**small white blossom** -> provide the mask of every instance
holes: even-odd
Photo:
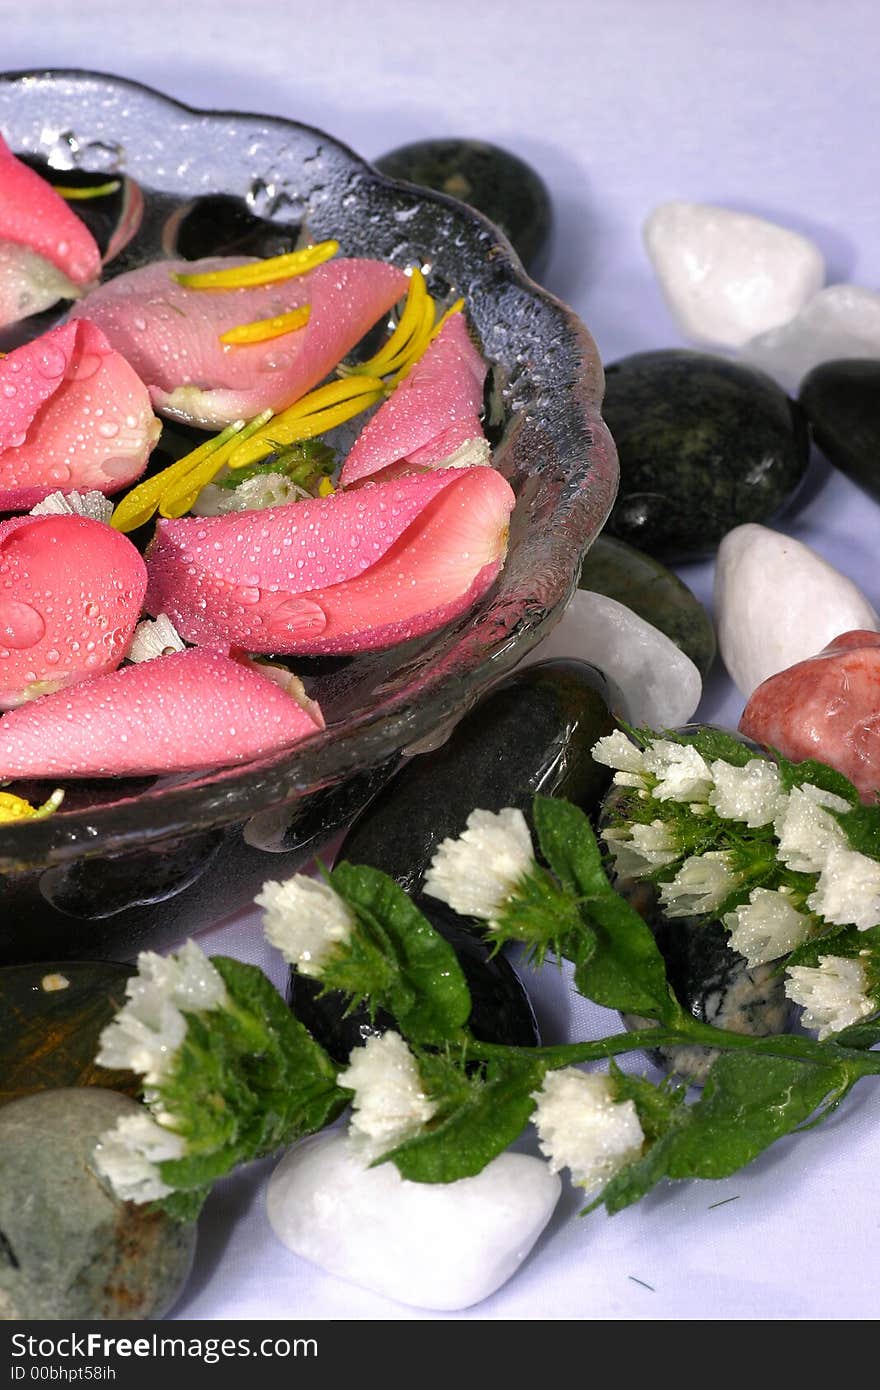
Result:
[[[499,814],[477,809],[468,817],[466,829],[459,838],[445,838],[436,851],[424,880],[423,892],[448,904],[456,913],[494,923],[521,880],[534,867],[535,858],[529,829],[522,812],[517,809],[505,808]]]
[[[185,644],[169,618],[164,613],[157,615],[155,620],[146,619],[136,626],[127,656],[130,662],[139,663],[161,657],[176,652],[185,650]]]
[[[30,515],[77,515],[108,524],[114,509],[114,503],[99,491],[90,491],[83,493],[75,491],[67,493],[56,491],[40,501],[30,510]]]
[[[791,1000],[805,1009],[801,1020],[806,1027],[818,1029],[818,1036],[820,1040],[849,1026],[875,1011],[877,1005],[869,995],[867,971],[861,960],[830,955],[819,957],[819,967],[790,967],[785,986],[786,993]]]
[[[291,504],[305,499],[312,500],[312,494],[289,478],[286,474],[280,472],[255,475],[232,488],[225,488],[210,484],[203,488],[191,510],[194,515],[209,517]]]
[[[779,842],[778,857],[791,869],[798,872],[816,873],[822,869],[829,851],[834,847],[845,848],[849,845],[845,833],[833,816],[828,814],[828,810],[847,811],[850,803],[833,794],[808,783],[801,787],[792,789],[781,811],[774,821],[775,832]]]
[[[266,937],[301,974],[319,978],[339,947],[348,944],[357,927],[356,920],[345,902],[329,885],[302,874],[297,874],[282,883],[271,881],[266,883],[254,901],[265,909],[264,928]]]
[[[724,900],[740,884],[739,876],[730,870],[729,857],[724,851],[712,851],[700,856],[691,856],[685,861],[672,880],[659,886],[660,900],[668,917],[682,917],[707,913],[716,910]]]
[[[670,800],[681,802],[701,801],[707,799],[712,786],[712,777],[708,764],[696,748],[690,745],[681,745],[669,740],[657,739],[644,755],[644,767],[659,779],[652,793],[659,801]]]
[[[478,466],[487,466],[491,464],[491,447],[488,440],[482,436],[465,441],[440,463],[431,466],[443,468],[468,468]]]
[[[372,1159],[411,1138],[435,1113],[437,1105],[426,1096],[415,1059],[403,1038],[396,1032],[390,1031],[380,1036],[370,1037],[364,1046],[356,1048],[350,1054],[348,1068],[337,1076],[341,1087],[355,1092],[349,1129]]]
[[[720,759],[713,762],[710,769],[714,784],[708,798],[710,804],[722,818],[743,821],[751,829],[772,823],[785,809],[785,796],[776,766],[767,759],[753,758],[740,768]]]
[[[163,957],[151,952],[142,952],[138,959],[138,973],[129,979],[126,986],[127,1002],[101,1034],[97,1064],[113,1069],[128,1069],[143,1075],[147,1086],[158,1086],[169,1070],[186,1033],[186,1020],[182,1011],[199,1012],[222,1006],[226,1000],[226,990],[219,973],[196,944],[189,940],[176,956]]]
[[[181,1136],[157,1124],[148,1113],[120,1117],[113,1129],[105,1132],[97,1143],[92,1160],[95,1170],[108,1181],[114,1192],[121,1200],[142,1203],[158,1200],[175,1190],[162,1181],[157,1164],[163,1161],[182,1157],[185,1151],[185,1142]]]
[[[854,925],[860,930],[866,930],[880,924],[880,862],[851,849],[833,846],[827,852],[816,888],[807,899],[808,906],[830,923],[838,925]]]
[[[638,775],[645,771],[645,760],[641,749],[617,727],[613,734],[607,734],[592,746],[592,759],[604,767],[611,767],[619,773],[627,773],[636,779],[623,784],[619,777],[614,777],[614,783],[628,787],[645,787],[645,778]]]
[[[638,878],[656,868],[672,862],[678,855],[679,851],[668,827],[659,819],[647,824],[634,824],[623,827],[608,827],[602,833],[614,860],[615,871],[620,878]]]
[[[809,919],[795,909],[782,892],[756,887],[750,894],[749,902],[724,915],[724,924],[730,932],[730,946],[747,960],[750,968],[778,959],[797,947],[809,937]]]
[[[557,1172],[563,1167],[570,1168],[573,1182],[589,1191],[608,1182],[619,1170],[639,1157],[644,1143],[644,1135],[634,1103],[630,1100],[615,1102],[610,1077],[599,1074],[587,1074],[574,1067],[547,1072],[541,1090],[532,1095],[537,1104],[532,1119],[537,1130],[540,1150],[549,1160],[550,1171]]]

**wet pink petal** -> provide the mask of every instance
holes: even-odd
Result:
[[[243,762],[295,744],[324,726],[314,702],[304,709],[296,699],[253,665],[207,649],[189,649],[90,679],[72,689],[48,695],[0,717],[0,780],[27,777],[47,778],[148,775],[210,768]]]
[[[750,738],[773,747],[794,762],[813,757],[835,768],[852,781],[865,801],[874,801],[880,788],[880,633],[858,630],[842,634],[815,657],[799,663],[767,679],[751,694],[738,728]]]
[[[462,312],[452,316],[412,370],[361,431],[345,461],[340,480],[343,487],[403,462],[418,467],[441,466],[462,444],[485,437],[479,420],[486,366],[469,337]]]
[[[143,471],[161,428],[151,409],[148,392],[122,355],[112,350],[100,329],[83,319],[57,327],[0,360],[0,510],[28,509],[54,491],[101,491],[108,495],[132,483]]]
[[[113,347],[122,353],[149,388],[155,405],[163,414],[205,428],[219,428],[237,418],[251,418],[268,408],[278,412],[319,383],[385,312],[405,293],[407,282],[402,272],[381,262],[364,259],[341,259],[327,262],[307,274],[281,283],[252,289],[212,291],[186,289],[170,278],[173,271],[192,273],[250,263],[253,257],[158,262],[108,281],[74,309],[73,314],[86,316],[101,326]],[[231,346],[222,344],[219,336],[231,327],[285,313],[310,303],[310,319],[304,328],[261,343]]]
[[[257,512],[208,519],[192,518],[160,523],[148,560],[150,578],[146,606],[151,613],[166,612],[186,640],[208,645],[231,643],[253,652],[348,652],[388,645],[439,627],[469,606],[494,580],[504,557],[508,519],[515,500],[508,483],[492,469],[442,470],[366,486],[325,499]]]
[[[127,538],[103,523],[73,515],[16,518],[0,523],[0,708],[7,708],[116,667],[125,654],[142,607],[146,584],[146,569],[140,554]]]
[[[0,327],[50,306],[62,297],[74,297],[100,278],[101,264],[99,249],[88,229],[49,183],[15,157],[0,135]]]

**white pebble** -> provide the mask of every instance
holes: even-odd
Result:
[[[772,376],[789,392],[796,392],[804,376],[814,367],[824,362],[844,358],[880,358],[880,294],[856,285],[839,284],[830,286],[814,296],[801,312],[787,324],[753,338],[742,349],[743,359]]]
[[[825,282],[825,263],[819,248],[804,236],[756,216],[706,204],[674,201],[657,206],[644,225],[645,244],[668,304],[682,331],[693,340],[737,348],[753,337],[792,319]]]
[[[476,1176],[448,1184],[405,1182],[391,1162],[372,1168],[348,1135],[338,1130],[313,1136],[294,1147],[274,1170],[267,1193],[268,1219],[280,1241],[296,1254],[335,1275],[384,1296],[420,1308],[452,1311],[472,1306],[491,1295],[515,1273],[544,1229],[557,1203],[562,1184],[543,1160],[523,1154],[503,1153]]]
[[[618,686],[627,703],[630,722],[655,729],[674,728],[688,722],[699,704],[702,691],[700,672],[688,656],[663,633],[616,600],[590,591],[577,590],[559,623],[523,662],[521,668],[546,660],[573,658],[593,664]]]
[[[714,610],[721,656],[732,679],[746,699],[767,678],[820,652],[832,639],[853,628],[880,631],[880,618],[868,600],[852,582],[804,544],[762,525],[746,524],[734,529],[724,537],[718,552],[714,585]]]

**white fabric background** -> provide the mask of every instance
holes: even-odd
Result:
[[[424,0],[409,6],[394,0],[252,0],[247,5],[191,0],[124,6],[113,0],[44,0],[32,7],[0,0],[0,66],[6,69],[76,66],[134,77],[196,106],[262,111],[315,123],[372,158],[403,142],[435,135],[468,135],[504,144],[538,166],[550,186],[557,213],[557,243],[543,283],[574,306],[594,334],[606,362],[641,349],[681,345],[641,248],[640,224],[656,202],[673,197],[713,201],[774,218],[815,237],[828,258],[830,280],[850,279],[876,289],[880,280],[876,170],[880,20],[874,1],[739,0],[557,0]],[[720,1183],[671,1186],[611,1220],[600,1212],[578,1222],[578,1196],[567,1191],[551,1225],[521,1272],[493,1298],[458,1316],[481,1319],[798,1319],[875,1317],[879,1307],[871,1273],[880,1254],[880,1219],[874,1181],[878,1152],[877,1092],[866,1082],[821,1129],[781,1143],[745,1173]],[[267,1226],[261,1192],[270,1166],[263,1163],[219,1185],[203,1216],[196,1270],[175,1314],[206,1319],[297,1317],[401,1319],[428,1317],[323,1275],[278,1245]],[[878,505],[817,460],[797,504],[779,524],[837,564],[879,604]],[[536,983],[536,1002],[547,1041],[608,1032],[616,1021],[574,996],[565,977],[548,969]],[[265,963],[279,981],[253,915],[206,930],[203,946]],[[700,713],[735,725],[743,703],[716,667]],[[711,565],[686,566],[681,574],[705,601],[711,596]]]

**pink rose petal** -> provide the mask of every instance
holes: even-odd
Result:
[[[113,279],[88,296],[72,312],[95,321],[147,385],[157,409],[163,414],[205,428],[219,428],[238,418],[252,418],[267,408],[279,412],[319,383],[372,326],[405,293],[407,281],[402,272],[386,264],[368,259],[341,259],[327,262],[309,273],[278,284],[249,289],[219,291],[186,289],[171,278],[174,271],[191,273],[251,263],[252,257],[158,262]],[[308,303],[312,308],[306,327],[261,343],[232,346],[222,344],[219,336],[231,327],[283,314]]]
[[[78,516],[19,517],[0,523],[0,708],[7,708],[116,667],[125,654],[142,607],[146,584],[146,569],[140,554],[128,539],[105,524]]]
[[[0,778],[64,778],[145,775],[204,769],[244,762],[292,745],[323,728],[323,721],[313,701],[306,708],[251,663],[238,661],[216,651],[189,649],[90,679],[72,689],[48,695],[0,717]]]
[[[0,511],[29,508],[54,491],[95,490],[110,494],[132,483],[143,472],[160,430],[144,386],[123,357],[111,349],[101,330],[85,319],[62,325],[0,359]]]
[[[52,304],[62,297],[73,297],[100,277],[101,265],[99,249],[88,229],[49,183],[15,157],[0,135],[0,326],[11,323]]]
[[[451,316],[420,360],[361,431],[345,461],[340,480],[343,487],[403,462],[418,467],[440,466],[464,443],[485,437],[478,417],[482,404],[486,366],[469,337],[462,312]]]
[[[491,584],[503,560],[508,518],[515,500],[509,485],[494,469],[438,470],[283,507],[214,518],[191,518],[160,522],[148,558],[148,612],[166,612],[185,639],[204,645],[234,644],[253,652],[348,652],[386,645],[438,628],[469,606]]]

